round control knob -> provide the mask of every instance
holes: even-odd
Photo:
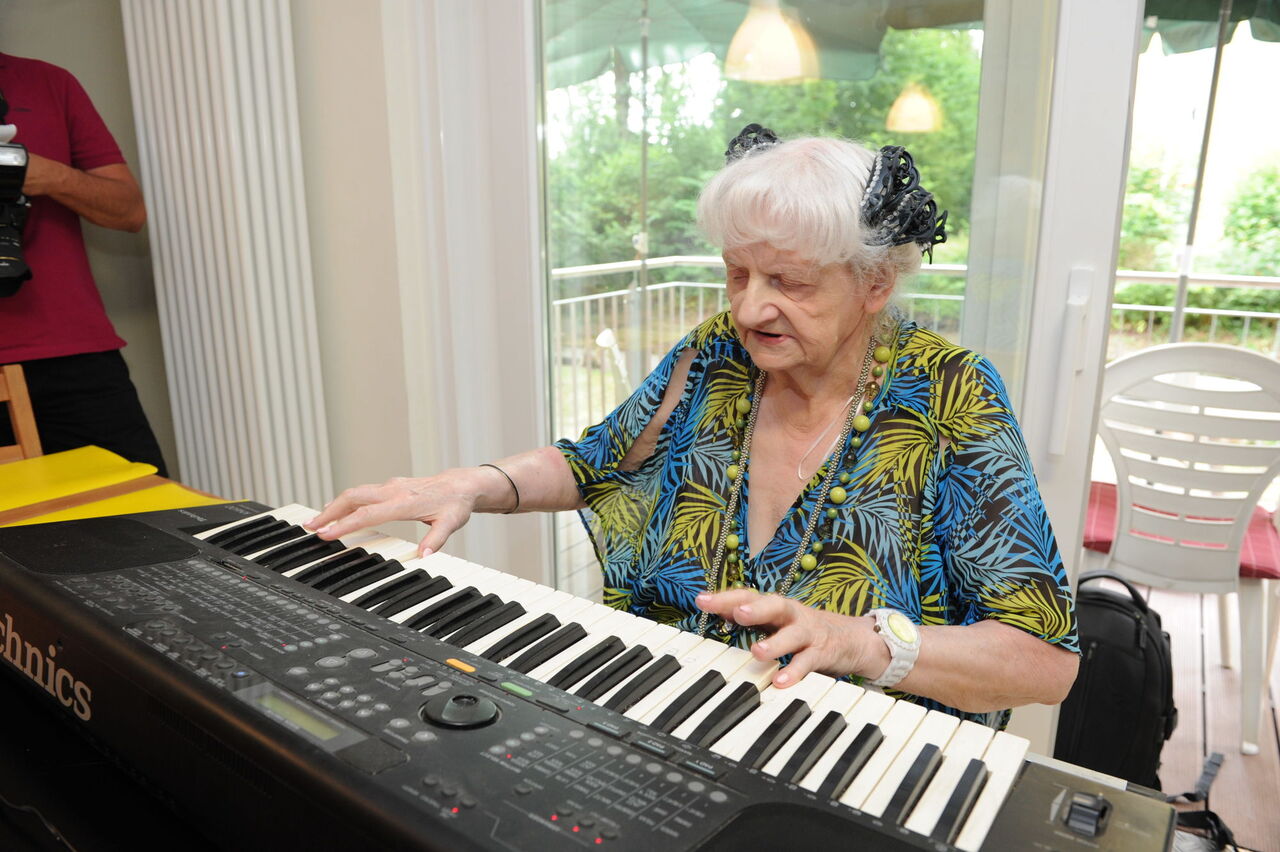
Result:
[[[492,723],[498,718],[499,712],[497,705],[489,699],[466,693],[457,693],[450,695],[439,695],[422,706],[420,713],[423,720],[440,727],[462,729],[481,727]]]

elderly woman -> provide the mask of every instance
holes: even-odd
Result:
[[[754,124],[731,143],[727,166],[705,187],[698,206],[700,226],[724,252],[730,310],[701,324],[678,343],[630,398],[580,438],[478,467],[348,489],[312,523],[328,539],[392,519],[417,519],[431,526],[419,550],[437,551],[473,512],[580,510],[604,567],[605,603],[750,649],[757,658],[784,660],[772,683],[785,688],[812,672],[858,678],[928,706],[1002,726],[1009,708],[1030,702],[1057,703],[1067,695],[1077,669],[1077,639],[1069,587],[1024,445],[1001,380],[989,362],[885,310],[898,280],[918,269],[922,252],[945,238],[931,195],[921,189],[910,157],[899,147],[875,153],[840,139],[782,141]]]

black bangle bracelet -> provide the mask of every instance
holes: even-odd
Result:
[[[515,494],[515,503],[513,507],[503,514],[510,514],[516,512],[519,508],[521,500],[519,490],[511,476],[498,466],[490,463],[481,463],[478,467],[488,467],[497,471],[505,477],[510,484]]]

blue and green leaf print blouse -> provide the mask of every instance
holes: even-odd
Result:
[[[799,574],[786,594],[811,606],[855,616],[881,606],[894,607],[922,625],[965,625],[992,618],[1078,653],[1072,596],[1023,440],[1000,377],[987,360],[909,322],[902,322],[893,345],[892,366],[869,414],[873,425],[856,448],[851,437],[833,456],[850,475],[845,502],[815,507],[819,478],[811,480],[768,543],[741,542],[746,580],[761,592],[774,592],[785,580],[812,511],[823,511],[815,536],[823,545],[817,569]],[[750,393],[757,371],[726,312],[703,323],[677,344],[632,396],[577,441],[559,441],[587,507],[580,511],[603,567],[605,603],[691,632],[697,629],[696,595],[703,590],[730,490],[726,472],[734,445],[735,400]],[[634,470],[621,470],[619,464],[659,407],[679,355],[686,349],[696,350],[680,400],[661,431],[654,453]],[[985,724],[1003,726],[1009,712],[968,714],[921,697],[890,693]],[[740,536],[745,539],[749,473],[737,511]],[[740,630],[734,640],[745,646],[750,637]]]

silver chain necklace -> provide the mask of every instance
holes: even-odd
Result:
[[[768,375],[760,370],[753,389],[752,403],[746,424],[737,472],[731,484],[729,496],[710,567],[706,575],[706,592],[713,593],[718,590],[727,538],[734,523],[748,466],[752,438]],[[803,536],[783,583],[777,589],[777,593],[785,597],[800,570],[801,560],[808,551],[812,537],[840,467],[836,460],[828,458],[825,464],[826,470]],[[863,409],[867,398],[868,383],[876,342],[873,337],[869,342],[858,379],[857,402],[848,409],[843,426],[835,445],[837,453],[842,452],[853,428],[854,420]],[[705,637],[711,614],[704,610],[698,618],[698,635]]]

